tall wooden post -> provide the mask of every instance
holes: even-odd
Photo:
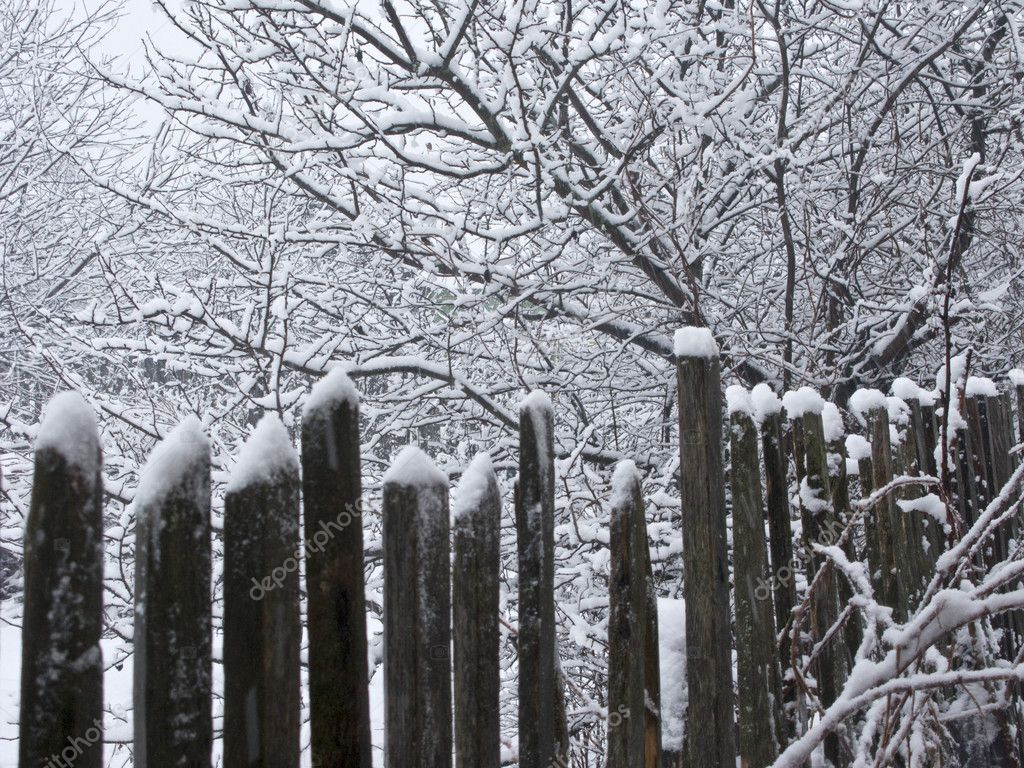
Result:
[[[833,403],[825,403],[823,415],[828,415],[828,425],[825,430],[835,523],[835,535],[840,535],[852,522],[852,512],[849,487],[850,483],[847,468],[848,457],[845,440],[845,430],[839,410]],[[846,658],[851,664],[863,639],[863,629],[859,612],[852,611],[845,624],[843,633],[847,649]],[[848,580],[840,574],[836,575],[839,610],[850,604],[854,592]],[[843,545],[844,554],[851,563],[859,559],[855,544],[855,536],[849,535]]]
[[[231,768],[298,768],[300,747],[300,652],[299,567],[302,548],[299,532],[299,466],[286,429],[276,415],[265,414],[242,449],[226,488],[224,522],[224,628],[223,632],[224,696],[224,763]]]
[[[770,590],[764,589],[771,581],[764,531],[765,512],[761,490],[757,431],[753,418],[753,407],[749,395],[742,386],[730,386],[726,392],[731,425],[730,433],[731,481],[733,518],[733,549],[739,718],[739,756],[741,765],[751,768],[764,768],[772,763],[778,755],[780,741],[784,740],[780,672],[775,646],[776,633]]]
[[[519,474],[515,497],[519,576],[519,759],[521,768],[549,768],[558,755],[555,728],[558,676],[554,599],[554,494],[553,413],[550,400],[543,392],[535,391],[524,399],[520,409],[520,447]]]
[[[368,686],[359,415],[358,392],[341,369],[330,372],[314,386],[303,410],[302,433],[303,504],[306,569],[309,696],[311,712],[311,747],[313,764],[319,768],[370,768],[372,764]]]
[[[679,400],[680,474],[683,535],[684,593],[687,607],[686,616],[688,704],[687,715],[688,768],[734,768],[735,760],[728,559],[722,453],[722,401],[718,346],[707,328],[681,328],[675,335]]]
[[[385,768],[452,768],[451,615],[448,479],[418,447],[408,446],[399,453],[383,480],[383,542],[385,583],[384,592]]]
[[[648,546],[639,476],[632,461],[623,461],[617,466],[613,479],[609,540],[611,556],[609,585],[608,664],[609,693],[608,697],[607,768],[641,768],[645,762],[645,658],[648,600],[647,572],[644,553]]]
[[[78,393],[66,392],[56,396],[48,403],[36,440],[32,494],[24,541],[24,595],[18,763],[24,768],[38,768],[71,747],[76,768],[100,768],[103,764],[103,668],[100,641],[103,623],[103,566],[101,453],[94,413]]]
[[[872,581],[877,599],[880,603],[893,607],[900,620],[905,620],[908,608],[908,595],[898,576],[900,549],[895,506],[893,494],[889,493],[879,500],[866,514],[866,520],[871,522],[871,545],[877,553],[877,562],[872,564]],[[873,472],[871,486],[876,491],[888,485],[893,480],[893,463],[888,412],[883,405],[871,408],[867,415],[870,431],[872,454],[871,463]]]
[[[210,765],[213,736],[212,724],[210,460],[209,446],[199,421],[194,416],[187,418],[156,447],[144,470],[134,500],[136,515],[135,609],[134,620],[134,764],[139,768],[170,768],[184,764],[198,768]]]
[[[760,425],[765,481],[765,497],[767,505],[771,575],[769,583],[772,593],[777,631],[782,632],[791,619],[796,600],[795,564],[792,543],[793,534],[791,524],[787,464],[782,428],[782,402],[768,385],[761,383],[752,388],[751,399]],[[781,643],[779,657],[782,669],[788,668],[790,660],[790,643]]]
[[[783,402],[788,418],[800,423],[805,453],[804,460],[806,475],[799,485],[803,526],[803,545],[807,558],[807,581],[816,582],[811,603],[811,628],[814,641],[820,644],[815,667],[819,699],[826,708],[835,702],[846,676],[845,649],[838,635],[824,643],[828,632],[838,619],[838,600],[837,575],[825,558],[814,549],[814,545],[833,545],[841,531],[834,506],[822,415],[825,404],[821,397],[809,388],[805,387],[795,392],[786,393]],[[839,733],[832,733],[825,740],[825,755],[834,765],[841,765]]]
[[[453,643],[455,670],[455,743],[457,768],[497,768],[500,764],[500,736],[499,595],[501,498],[496,477],[488,453],[480,452],[463,475],[454,495]]]

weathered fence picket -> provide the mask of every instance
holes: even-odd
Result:
[[[838,696],[846,676],[845,647],[842,642],[842,634],[831,632],[839,617],[837,575],[829,562],[816,547],[833,544],[842,529],[834,509],[822,413],[824,402],[813,390],[803,388],[796,393],[786,393],[783,402],[788,418],[799,422],[803,439],[805,476],[800,485],[803,540],[807,566],[807,580],[812,590],[810,611],[812,634],[816,641],[816,661],[813,666],[818,689],[818,696],[824,706],[830,706]],[[833,733],[825,740],[825,756],[836,766],[842,765],[839,734]]]
[[[689,328],[678,331],[675,340],[677,366],[680,456],[680,492],[685,511],[683,522],[684,597],[686,602],[687,678],[689,702],[687,714],[687,751],[689,768],[735,768],[734,714],[732,684],[729,576],[722,452],[722,414],[719,351],[709,329]]]
[[[782,632],[790,622],[796,601],[796,582],[793,570],[795,566],[792,541],[792,532],[786,458],[782,427],[782,403],[768,385],[761,383],[750,392],[755,411],[761,421],[761,444],[763,457],[765,484],[765,498],[767,506],[771,571],[770,585],[775,612],[777,632]],[[783,670],[789,666],[789,642],[779,644],[779,659]]]
[[[501,497],[496,477],[487,452],[476,456],[463,475],[454,497],[452,598],[453,612],[455,750],[457,768],[497,768],[500,764],[500,718],[499,597]]]
[[[24,561],[25,565],[19,742],[19,765],[25,768],[44,766],[71,746],[76,767],[99,768],[103,763],[103,669],[100,642],[103,623],[103,542],[101,454],[94,413],[77,393],[63,393],[50,400],[37,436],[31,503],[25,531]]]
[[[168,768],[185,765],[201,768],[210,766],[213,735],[211,704],[212,686],[212,663],[210,483],[209,446],[198,419],[190,417],[173,430],[154,450],[144,470],[134,500],[136,512],[135,590],[133,675],[134,765],[138,768]]]
[[[648,547],[640,479],[633,461],[625,461],[618,465],[613,476],[609,542],[611,557],[609,583],[608,653],[608,689],[607,768],[638,768],[645,764],[645,721],[646,695],[644,653],[649,610],[647,576],[643,551]]]
[[[751,768],[765,768],[777,758],[784,731],[781,715],[781,681],[775,639],[776,633],[770,591],[764,587],[772,581],[764,532],[765,514],[761,486],[758,452],[758,438],[752,401],[744,388],[732,385],[726,392],[730,417],[730,446],[733,525],[733,548],[738,701],[738,746],[741,765]]]
[[[276,416],[264,415],[243,448],[228,483],[224,505],[224,616],[223,639],[224,695],[224,765],[257,768],[298,768],[300,751],[300,652],[299,559],[301,551],[299,528],[299,466],[286,429]]]
[[[557,765],[556,712],[558,678],[557,645],[554,610],[554,492],[553,412],[550,400],[546,394],[536,390],[524,400],[520,409],[520,450],[518,479],[515,489],[515,505],[519,574],[519,619],[518,642],[519,676],[519,721],[536,725],[519,729],[519,759],[521,768],[548,768],[553,764]]]
[[[302,426],[302,469],[307,607],[308,661],[312,759],[317,768],[370,768],[372,764],[369,701],[367,686],[367,662],[360,442],[358,396],[353,384],[341,370],[333,371],[313,387],[304,407]]]
[[[382,513],[383,517],[384,586],[385,768],[450,768],[452,764],[451,649],[451,614],[448,479],[419,448],[409,445],[398,454],[383,481]]]

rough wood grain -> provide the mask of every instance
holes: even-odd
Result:
[[[134,765],[138,768],[168,768],[185,765],[201,768],[210,765],[213,739],[212,721],[210,463],[208,446],[192,455],[193,463],[180,469],[180,476],[165,494],[136,510],[136,543],[133,675]]]
[[[449,519],[447,482],[396,477],[383,483],[384,623],[385,721],[385,768],[448,768],[452,765],[451,618]]]
[[[225,494],[224,534],[224,761],[227,768],[298,768],[300,737],[300,648],[301,632],[299,602],[299,476],[291,468],[275,472],[261,481]]]
[[[501,497],[494,471],[489,471],[486,478],[486,489],[465,508],[458,511],[454,524],[453,619],[455,734],[456,768],[497,768],[500,764],[500,733],[499,598]]]
[[[94,434],[85,437],[95,442],[97,459],[93,467],[79,466],[53,447],[38,449],[35,454],[32,494],[25,535],[21,686],[18,755],[21,768],[40,768],[70,745],[76,747],[75,767],[98,768],[103,765],[103,666],[99,642],[103,626],[102,483],[100,475],[98,437]]]
[[[684,592],[686,602],[687,674],[689,701],[687,713],[687,751],[689,768],[735,768],[735,757],[728,559],[722,452],[722,401],[719,358],[679,356],[677,362],[680,451],[680,486],[682,505]]]
[[[765,535],[765,512],[761,488],[757,430],[749,414],[735,411],[731,416],[730,445],[733,524],[733,547],[739,724],[738,741],[740,764],[749,768],[764,768],[772,763],[778,755],[780,741],[785,737],[781,716],[781,690],[779,660],[775,650],[775,624],[770,590],[764,588],[771,579]]]
[[[609,586],[608,649],[608,687],[607,768],[638,768],[645,763],[645,679],[644,652],[646,645],[648,594],[646,559],[643,552],[647,549],[646,526],[637,523],[643,518],[643,501],[639,479],[634,468],[627,465],[616,470],[610,521],[609,542],[611,556]]]
[[[311,711],[311,747],[313,764],[321,768],[370,768],[372,764],[368,688],[359,413],[358,401],[353,397],[330,400],[304,413],[302,428],[303,510],[306,569],[309,698]]]
[[[549,768],[556,756],[556,692],[557,678],[554,600],[554,491],[553,414],[550,408],[522,408],[520,415],[520,443],[519,476],[516,487],[515,500],[519,577],[519,622],[518,645],[519,669],[519,722],[530,726],[519,728],[519,760],[521,768]]]

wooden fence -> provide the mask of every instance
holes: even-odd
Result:
[[[687,328],[677,336],[680,464],[688,697],[686,754],[662,750],[657,611],[640,476],[632,462],[621,462],[613,475],[610,526],[607,764],[610,768],[703,767],[768,766],[799,726],[799,701],[812,694],[826,708],[840,694],[863,630],[845,606],[851,592],[815,544],[834,544],[869,564],[874,594],[905,619],[959,518],[967,524],[1007,480],[1018,460],[1011,396],[987,390],[965,397],[955,440],[944,441],[936,404],[904,381],[902,405],[873,392],[859,392],[850,405],[863,421],[864,439],[845,441],[838,412],[806,388],[779,399],[764,385],[722,393],[718,352],[708,331]],[[305,559],[312,765],[371,767],[358,399],[344,373],[332,372],[315,386],[304,408],[301,467],[284,426],[274,417],[264,417],[242,450],[226,490],[224,518],[224,766],[296,767],[300,756],[300,559]],[[418,448],[403,449],[383,479],[385,765],[394,768],[497,767],[500,760],[498,615],[501,495],[486,453],[476,458],[458,483],[450,516],[448,480]],[[76,767],[102,765],[102,515],[99,442],[92,412],[80,397],[66,392],[51,401],[38,434],[31,508],[26,530],[20,754],[22,768],[48,766],[73,745]],[[210,456],[199,422],[189,418],[155,448],[137,490],[134,731],[136,767],[209,766],[212,742]],[[519,471],[514,496],[518,565],[518,766],[553,768],[572,764],[555,622],[554,565],[555,470],[552,405],[545,395],[533,392],[521,405]],[[956,508],[948,529],[917,505],[896,506],[924,495],[919,485],[891,483],[896,476],[937,476],[949,450]],[[1023,627],[1011,616],[1003,634],[1007,659],[1019,651]],[[837,767],[848,761],[841,732],[826,740],[825,754]],[[1024,434],[1024,386],[1016,386],[1017,423]],[[867,505],[850,502],[887,486],[898,488]],[[993,559],[1004,555],[1012,529],[999,532]],[[732,553],[727,544],[727,500],[731,497]],[[793,514],[798,508],[801,534],[794,548]],[[846,476],[847,459],[858,466],[858,483]],[[799,571],[809,587],[801,598],[794,583]]]

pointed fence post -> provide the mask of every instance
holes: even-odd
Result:
[[[456,765],[460,768],[497,768],[500,764],[500,723],[499,594],[501,497],[496,477],[487,452],[481,452],[473,460],[462,477],[454,495],[454,561],[452,573],[455,729]]]
[[[198,419],[190,415],[156,446],[142,474],[134,500],[136,515],[136,537],[133,692],[134,764],[138,768],[171,768],[182,764],[199,768],[210,765],[213,739],[212,720],[210,458],[209,445]]]
[[[735,759],[728,558],[722,452],[722,399],[718,347],[709,329],[692,327],[676,331],[674,349],[677,361],[683,548],[686,617],[688,705],[687,714],[687,768],[735,768]]]
[[[299,561],[302,549],[299,532],[299,466],[286,429],[276,415],[264,415],[241,451],[226,488],[224,522],[224,618],[223,622],[224,708],[224,765],[258,768],[298,768],[300,747],[300,658]]]
[[[359,410],[358,392],[344,372],[336,368],[315,384],[304,406],[302,425],[302,473],[307,605],[308,662],[312,762],[318,768],[372,768],[368,682],[368,663],[365,600]]]
[[[553,414],[550,398],[542,392],[534,391],[523,400],[520,409],[520,465],[515,497],[519,579],[519,621],[518,644],[519,670],[519,768],[549,768],[559,758],[556,743],[556,711],[558,676],[554,598],[554,489]]]
[[[749,393],[742,386],[729,386],[726,393],[731,425],[730,434],[731,479],[733,522],[733,549],[739,718],[739,764],[753,768],[764,768],[772,763],[778,755],[780,742],[785,739],[778,658],[776,653],[770,570],[764,531],[765,512],[761,490],[757,430],[753,419],[754,411]]]
[[[644,551],[648,547],[640,479],[635,465],[631,460],[618,463],[612,479],[612,494],[609,538],[611,557],[609,585],[608,664],[609,693],[608,697],[607,768],[639,768],[645,764],[645,635],[647,630],[648,590]]]
[[[103,566],[101,453],[94,412],[78,393],[60,393],[48,403],[36,440],[33,486],[24,544],[24,598],[19,736],[19,765],[25,768],[43,766],[71,744],[78,750],[75,768],[100,768],[103,764],[103,669],[100,642],[103,623]]]
[[[385,768],[452,768],[451,615],[448,479],[418,447],[406,446],[395,458],[383,481],[385,736]]]

